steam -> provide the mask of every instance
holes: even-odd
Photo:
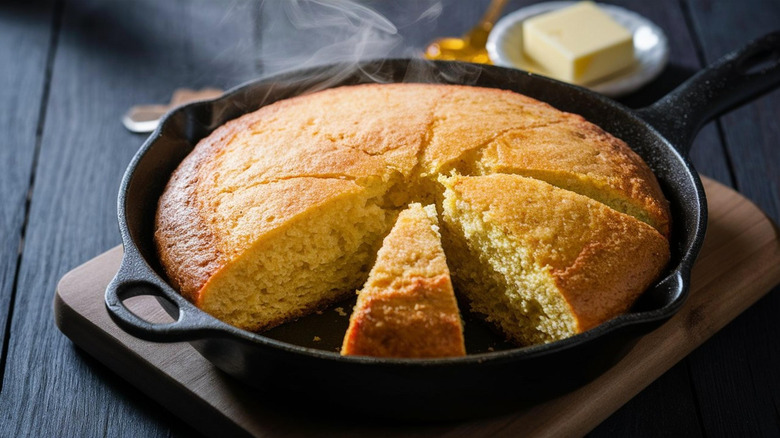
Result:
[[[443,8],[441,0],[421,0],[400,5],[386,1],[375,3],[382,8],[397,8],[393,12],[394,22],[362,2],[343,0],[294,0],[281,2],[265,2],[263,6],[264,25],[261,44],[261,60],[264,76],[320,67],[307,81],[307,89],[301,92],[313,91],[356,80],[382,83],[399,81],[398,72],[392,69],[383,69],[382,62],[365,62],[371,60],[394,58],[413,58],[401,80],[412,82],[440,82],[441,73],[421,57],[423,48],[414,46],[404,39],[403,32],[415,31],[419,35],[419,29],[430,28],[432,23],[439,18]],[[466,81],[478,72],[472,66],[449,69],[446,75],[448,80]]]
[[[355,63],[359,60],[371,57],[387,57],[395,48],[400,46],[403,40],[394,24],[377,12],[358,3],[347,1],[297,1],[282,2],[283,12],[295,33],[285,32],[288,41],[272,41],[271,50],[262,50],[264,71],[272,74],[278,72],[311,67],[316,65],[338,63]],[[265,35],[274,37],[274,32],[266,32]],[[291,46],[291,37],[294,37],[295,46]]]
[[[263,78],[250,85],[239,87],[229,93],[233,97],[219,100],[212,106],[208,128],[212,129],[231,119],[282,99],[348,84],[406,82],[475,84],[483,72],[480,66],[462,63],[438,64],[422,58],[424,47],[431,39],[442,35],[427,34],[443,11],[442,0],[419,0],[412,2],[357,0],[288,0],[263,2],[260,9],[259,32],[255,33],[259,41],[259,60]],[[366,5],[381,7],[393,20]]]

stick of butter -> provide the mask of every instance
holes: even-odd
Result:
[[[541,66],[551,77],[575,84],[585,84],[590,83],[630,66],[634,61],[632,34],[591,2],[581,2],[572,6],[528,19],[523,24],[523,53]]]

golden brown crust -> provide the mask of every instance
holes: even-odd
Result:
[[[486,176],[450,178],[449,185],[459,201],[467,204],[469,210],[482,217],[518,247],[527,250],[527,260],[539,270],[549,269],[564,299],[570,307],[580,332],[591,328],[626,311],[639,295],[660,273],[670,258],[668,241],[650,226],[632,217],[611,209],[600,203],[572,192],[563,190],[541,181],[516,175],[495,174]]]
[[[172,285],[191,301],[195,300],[201,287],[215,271],[226,262],[225,257],[217,247],[217,239],[212,230],[202,217],[202,204],[196,193],[196,188],[199,183],[199,167],[244,127],[240,123],[223,125],[198,144],[191,154],[186,157],[174,172],[160,198],[155,220],[155,242],[161,262]]]
[[[560,187],[591,197],[620,211],[634,215],[645,215],[639,218],[648,223],[665,236],[669,235],[669,208],[658,183],[651,171],[638,155],[623,142],[578,116],[572,116],[559,123],[521,130],[512,130],[498,137],[484,148],[480,161],[485,173],[514,173],[539,179]]]
[[[547,104],[519,94],[495,89],[475,89],[467,87],[453,87],[436,105],[431,141],[424,151],[424,166],[429,174],[448,173],[453,169],[463,174],[516,173],[544,180],[554,185],[564,184],[564,188],[592,197],[594,193],[603,192],[614,201],[610,206],[624,212],[626,206],[631,208],[630,214],[644,214],[643,219],[668,237],[669,229],[669,216],[668,205],[653,174],[640,157],[624,143],[578,115],[559,111]]]
[[[460,319],[454,301],[452,287],[448,274],[432,278],[414,278],[408,284],[392,289],[365,289],[360,293],[366,296],[354,312],[344,342],[342,354],[381,357],[397,357],[412,358],[465,356]]]
[[[430,174],[447,173],[472,151],[477,151],[499,135],[510,130],[519,130],[556,123],[572,115],[557,110],[547,104],[519,94],[503,90],[457,86],[449,86],[447,92],[436,105],[430,143],[424,151],[424,166]]]
[[[434,207],[429,205],[427,214],[420,204],[414,204],[400,214],[395,225],[384,241],[365,286],[359,294],[342,347],[342,354],[384,357],[438,357],[461,356],[465,354],[465,349],[459,313],[444,253],[442,249]]]

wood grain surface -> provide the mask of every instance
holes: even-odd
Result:
[[[128,385],[105,378],[67,340],[57,334],[51,312],[51,294],[59,277],[77,264],[118,244],[116,194],[122,172],[144,138],[127,132],[118,122],[127,108],[138,103],[169,101],[171,92],[182,85],[197,89],[207,86],[226,87],[255,77],[254,58],[246,56],[246,48],[255,45],[256,4],[183,1],[106,2],[98,0],[58,2],[55,8],[58,18],[41,18],[47,26],[57,21],[59,29],[51,65],[50,90],[43,120],[39,154],[19,270],[13,312],[7,332],[8,346],[0,405],[0,436],[139,436],[167,436],[172,432],[163,410],[147,402]],[[32,5],[29,14],[43,13]],[[19,61],[9,60],[5,69]],[[230,21],[219,19],[230,13]],[[95,421],[72,421],[87,418]],[[20,52],[16,59],[25,60]]]
[[[0,130],[3,134],[0,144],[0,331],[0,389],[3,386],[9,318],[12,311],[18,262],[21,251],[25,223],[28,191],[32,183],[31,176],[39,145],[39,112],[45,105],[44,89],[48,78],[46,72],[52,32],[52,4],[44,3],[36,10],[27,5],[17,4],[9,5],[4,11],[6,18],[0,22],[0,66],[14,65],[16,68],[0,68],[0,100],[3,104],[3,109],[0,113]]]
[[[299,66],[317,52],[324,60],[334,60],[340,49],[356,46],[352,39],[339,46],[333,35],[306,27],[283,2],[186,0],[117,2],[101,0],[9,0],[0,5],[0,77],[2,81],[0,122],[3,132],[0,148],[0,383],[0,436],[191,436],[195,432],[70,343],[54,326],[51,302],[57,280],[70,269],[119,244],[115,215],[115,200],[121,173],[145,137],[125,132],[119,119],[131,105],[167,102],[174,88],[230,87],[276,69]],[[780,354],[779,295],[776,289],[595,428],[590,436],[765,436],[780,436]],[[662,0],[651,2],[623,0],[612,2],[645,15],[665,30],[671,43],[670,64],[658,80],[621,101],[632,107],[641,107],[659,98],[702,66],[759,35],[780,27],[780,2],[773,0]],[[780,92],[775,91],[705,127],[695,141],[690,157],[699,171],[745,194],[777,222],[780,218],[780,136],[777,116],[780,112]],[[395,57],[415,53],[434,37],[462,34],[477,20],[488,0],[404,1],[366,0],[355,4],[377,10],[397,26],[397,37],[361,48],[360,56],[376,56],[380,48]],[[534,2],[527,0],[509,1],[506,13]],[[330,26],[349,30],[348,21],[333,19]]]
[[[780,308],[780,294],[774,292],[713,342],[706,344],[689,357],[689,368],[699,410],[702,430],[725,436],[780,436],[780,379],[776,370],[780,367],[780,349],[776,340],[780,338],[780,324],[771,323]],[[726,157],[729,161],[733,187],[751,199],[777,223],[780,219],[780,125],[777,118],[780,113],[780,98],[776,91],[726,115],[716,122]],[[690,14],[691,33],[697,36],[701,59],[708,64],[736,47],[733,38],[734,32],[737,28],[746,41],[780,29],[780,9],[775,2],[757,2],[749,4],[734,1],[690,2],[686,7]],[[755,337],[763,338],[765,342],[751,341]],[[721,354],[722,360],[711,359]],[[726,396],[730,402],[723,403]]]
[[[115,248],[69,273],[59,283],[54,307],[59,328],[75,343],[198,430],[215,437],[230,434],[293,436],[312,433],[372,436],[377,434],[406,436],[423,435],[493,435],[539,437],[560,437],[584,435],[758,299],[780,280],[780,237],[777,230],[761,211],[739,194],[711,180],[704,180],[710,207],[709,232],[692,274],[690,296],[679,313],[659,329],[644,337],[623,360],[586,386],[558,398],[520,411],[488,418],[460,422],[397,424],[391,428],[381,422],[354,421],[334,414],[319,418],[316,413],[275,406],[272,398],[265,397],[262,390],[251,389],[223,374],[186,343],[160,344],[142,341],[126,333],[112,322],[103,303],[104,289],[118,268],[121,258],[121,248]],[[153,297],[134,298],[133,311],[145,319],[167,322],[171,320]],[[297,417],[305,417],[310,420],[302,424]]]

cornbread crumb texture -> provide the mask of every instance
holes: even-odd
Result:
[[[553,341],[581,332],[625,311],[659,273],[669,258],[668,241],[653,228],[591,199],[537,180],[516,175],[495,174],[487,176],[442,178],[446,186],[443,215],[445,234],[459,259],[454,274],[456,283],[471,303],[473,309],[485,315],[518,343],[529,344]]]
[[[200,143],[174,173],[161,198],[157,214],[155,238],[160,258],[173,285],[204,310],[231,324],[250,330],[266,329],[317,310],[349,295],[366,282],[373,265],[370,283],[405,291],[391,303],[445,289],[450,282],[437,274],[449,264],[458,293],[517,342],[544,342],[584,330],[625,310],[638,292],[647,287],[666,262],[657,242],[667,246],[669,208],[651,171],[624,143],[579,117],[513,92],[473,87],[420,84],[390,84],[343,87],[281,101],[225,124]],[[414,212],[427,211],[429,217],[443,211],[441,228],[446,256],[420,249],[437,230],[434,220],[426,226],[430,233],[399,232],[410,244],[402,248],[387,242],[377,257],[377,251],[395,223],[403,231]],[[636,269],[616,264],[618,258],[640,260]],[[629,245],[609,233],[623,233],[639,239]],[[411,208],[399,217],[400,212],[416,201],[435,206]],[[562,204],[547,210],[535,209],[546,202]],[[507,213],[514,208],[528,213],[520,218]],[[408,263],[373,263],[383,257]],[[481,301],[479,284],[491,284]],[[501,259],[517,261],[510,266],[499,263]],[[537,193],[536,203],[524,193]],[[647,250],[661,257],[645,258]],[[520,325],[515,334],[506,327]],[[473,193],[483,189],[484,200]],[[640,244],[653,250],[633,248]]]
[[[434,205],[424,208],[416,202],[401,213],[396,223],[384,241],[368,279],[359,295],[342,348],[342,354],[388,357],[441,357],[466,355],[459,312],[443,250],[441,246]]]
[[[305,209],[286,216],[282,226],[271,227],[243,251],[234,255],[231,261],[215,272],[201,290],[195,302],[199,307],[218,318],[236,326],[255,331],[272,327],[292,318],[296,318],[345,298],[365,281],[368,265],[373,259],[379,242],[394,219],[394,214],[380,207],[360,189],[344,190],[337,196],[322,189],[334,183],[355,184],[338,180],[324,180],[304,192],[292,191],[302,195],[313,194],[324,197],[331,194],[326,201],[311,204]],[[289,198],[279,196],[262,199],[266,201]],[[309,179],[285,180],[285,184],[304,181]],[[261,223],[266,226],[270,221],[260,218]],[[282,215],[284,210],[276,209],[277,214]],[[303,204],[298,202],[293,205],[300,208]]]

